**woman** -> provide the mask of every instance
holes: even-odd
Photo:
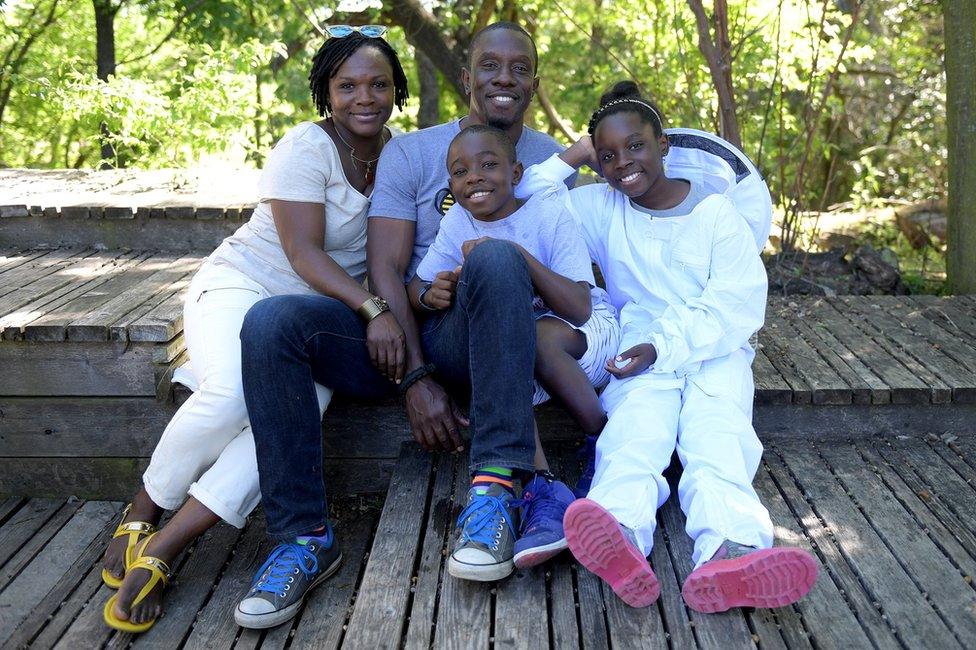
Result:
[[[196,274],[188,291],[184,311],[184,333],[199,389],[183,404],[162,435],[143,478],[143,487],[135,496],[105,554],[103,580],[120,591],[105,604],[105,621],[112,627],[133,633],[147,630],[161,613],[162,590],[169,577],[168,564],[193,540],[221,519],[240,528],[260,498],[255,452],[242,391],[239,331],[246,312],[256,302],[272,295],[321,293],[358,306],[373,297],[362,287],[365,274],[366,215],[380,152],[392,133],[385,126],[394,105],[401,109],[407,97],[407,81],[395,52],[382,37],[385,27],[328,27],[330,37],[316,53],[309,78],[312,96],[322,121],[301,123],[283,137],[270,155],[259,184],[259,204],[251,220],[219,246]],[[368,332],[371,347],[396,355],[403,335],[391,313],[370,320]],[[164,510],[180,508],[165,527],[154,532]],[[323,412],[332,392],[320,386],[317,395]]]

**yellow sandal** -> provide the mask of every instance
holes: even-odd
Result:
[[[145,537],[156,532],[156,527],[146,522],[133,521],[119,524],[113,535],[113,539],[126,535],[129,536],[124,556],[124,567],[127,572],[136,559],[135,548]],[[124,578],[117,578],[110,573],[107,568],[102,568],[102,579],[105,585],[113,589],[118,589]],[[122,512],[121,520],[124,521],[131,507],[130,503]]]
[[[130,606],[130,610],[141,602],[161,580],[165,588],[173,574],[168,565],[162,560],[155,557],[141,555],[141,550],[147,547],[151,534],[140,547],[137,557],[127,570],[140,569],[148,570],[151,574],[149,579],[134,599]],[[153,619],[140,624],[136,624],[117,618],[112,611],[119,595],[114,593],[105,604],[103,610],[103,617],[106,624],[113,628],[124,632],[135,633],[144,632],[152,627],[157,619]]]

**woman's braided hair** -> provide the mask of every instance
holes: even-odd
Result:
[[[390,45],[383,38],[368,38],[357,32],[341,38],[329,38],[321,46],[313,57],[313,63],[309,78],[309,84],[317,112],[321,116],[328,116],[331,112],[331,103],[329,95],[329,80],[335,76],[343,63],[362,46],[374,47],[386,56],[393,70],[394,102],[398,109],[402,109],[408,97],[407,79],[396,53]]]
[[[617,82],[612,88],[601,96],[599,108],[593,112],[588,124],[588,134],[593,135],[599,122],[608,116],[616,113],[628,111],[638,113],[643,121],[652,125],[656,137],[660,137],[663,133],[663,121],[660,111],[653,102],[641,96],[639,88],[635,82],[627,80]]]

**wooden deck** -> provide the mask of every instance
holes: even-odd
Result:
[[[192,648],[636,648],[971,648],[976,637],[976,594],[971,580],[976,572],[976,437],[931,437],[923,440],[873,439],[816,445],[779,442],[769,447],[755,484],[776,525],[777,542],[811,549],[821,566],[820,578],[809,596],[793,607],[702,616],[684,607],[679,587],[690,570],[691,543],[683,531],[683,517],[673,497],[659,513],[659,532],[651,560],[663,588],[658,604],[640,611],[627,608],[565,553],[547,566],[517,573],[496,584],[467,583],[448,577],[444,564],[453,524],[468,480],[453,456],[432,457],[408,445],[398,459],[388,497],[341,497],[332,504],[346,560],[338,574],[314,592],[294,622],[263,633],[242,630],[233,623],[232,608],[269,550],[260,511],[242,532],[221,523],[176,563],[178,576],[166,595],[167,613],[149,633],[136,637],[111,631],[101,621],[101,607],[111,592],[101,584],[98,561],[122,505],[116,502],[8,499],[0,504],[0,647],[119,648],[129,647]],[[557,466],[570,480],[578,469],[565,453]]]
[[[208,252],[192,250],[0,247],[0,495],[75,496],[87,498],[125,498],[132,490],[158,438],[179,402],[172,371],[188,359],[182,331],[182,301],[190,279]],[[754,367],[756,384],[754,423],[763,440],[918,435],[933,430],[958,434],[976,433],[976,296],[785,298],[772,296]],[[344,461],[337,465],[345,489],[383,492],[402,442],[411,438],[401,405],[394,401],[365,408],[338,398],[330,408],[325,427],[326,457]],[[558,407],[548,406],[539,410],[540,428],[545,438],[576,440],[579,432]]]

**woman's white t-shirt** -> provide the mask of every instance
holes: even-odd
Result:
[[[324,251],[353,278],[362,282],[366,272],[366,216],[370,200],[350,185],[343,172],[337,148],[329,135],[317,123],[303,122],[292,129],[279,141],[270,154],[258,184],[259,203],[249,221],[222,242],[209,258],[212,264],[231,266],[251,278],[273,295],[318,293],[294,271],[283,250],[274,222],[269,201],[273,199],[324,204],[325,232]]]

